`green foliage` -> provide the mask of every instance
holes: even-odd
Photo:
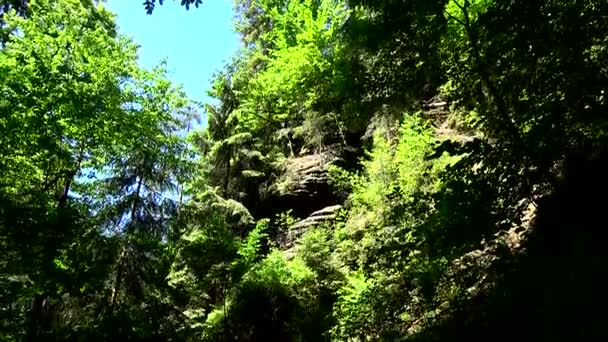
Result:
[[[190,122],[199,109],[168,78],[165,62],[148,71],[137,66],[137,49],[131,40],[118,34],[113,15],[96,2],[75,0],[37,0],[26,3],[0,0],[0,258],[0,339],[12,341],[104,340],[223,341],[518,340],[513,332],[532,328],[530,340],[598,340],[601,328],[579,329],[605,320],[601,314],[572,317],[572,312],[590,312],[587,302],[606,306],[600,287],[581,290],[581,284],[591,284],[604,263],[600,214],[606,201],[588,199],[606,191],[605,172],[606,114],[608,2],[601,0],[582,1],[400,0],[381,1],[295,0],[235,0],[235,27],[244,45],[213,78],[209,95],[218,101],[203,106],[206,124],[191,131]],[[537,322],[541,316],[547,323],[538,327],[522,321]],[[181,5],[200,5],[200,0],[184,0]],[[150,14],[156,1],[144,2]]]
[[[344,286],[338,290],[339,297],[335,306],[335,315],[340,318],[334,329],[333,333],[337,339],[342,339],[351,336],[355,338],[365,338],[373,328],[367,324],[371,311],[369,305],[366,301],[373,286],[362,272],[353,272],[347,276]]]
[[[326,229],[320,228],[316,228],[307,232],[302,236],[296,249],[296,253],[306,264],[309,268],[313,270],[318,278],[318,282],[320,282],[323,287],[331,290],[335,290],[335,286],[341,281],[341,273],[338,267],[338,263],[335,259],[335,255],[333,255],[334,246],[334,242],[330,233]]]
[[[177,119],[184,114],[188,102],[183,93],[169,82],[163,66],[148,72],[137,67],[136,48],[129,38],[118,36],[113,14],[89,1],[41,1],[29,2],[27,16],[20,17],[11,12],[2,14],[9,33],[0,53],[0,66],[3,76],[0,81],[2,148],[0,190],[5,209],[13,208],[14,219],[2,221],[2,247],[6,252],[2,264],[12,259],[15,268],[3,268],[2,279],[8,279],[9,292],[3,293],[2,310],[10,315],[1,321],[14,339],[37,340],[66,339],[145,338],[167,334],[179,320],[171,309],[165,278],[168,273],[172,254],[168,239],[172,235],[170,222],[175,214],[176,201],[165,198],[189,173],[188,150],[178,131],[183,128]]]
[[[265,219],[258,222],[255,228],[248,235],[245,240],[239,248],[238,253],[247,265],[252,265],[258,256],[261,250],[262,244],[267,237],[268,236],[266,232],[268,230],[269,220]]]
[[[120,106],[122,101],[119,85],[128,71],[135,66],[135,48],[126,38],[116,37],[114,24],[110,13],[102,9],[84,7],[78,2],[51,2],[42,1],[31,3],[32,15],[29,19],[7,15],[7,24],[15,30],[22,31],[23,35],[12,35],[1,56],[0,67],[4,76],[2,83],[3,100],[0,105],[3,118],[0,122],[3,131],[8,132],[0,141],[4,147],[1,167],[4,171],[4,184],[23,184],[23,191],[18,195],[27,196],[31,192],[61,191],[60,185],[67,181],[83,167],[98,166],[104,152],[112,149],[121,138],[121,130],[116,128],[122,122]]]
[[[289,288],[294,288],[303,284],[307,281],[311,279],[313,275],[310,269],[308,269],[301,259],[297,258],[287,261],[282,252],[274,250],[260,264],[255,266],[252,270],[245,275],[244,280],[245,283],[259,283],[261,287],[274,283]]]
[[[352,190],[352,184],[351,177],[353,177],[352,173],[338,166],[331,164],[328,168],[327,172],[329,177],[328,182],[334,192],[339,193],[349,194]]]
[[[301,259],[297,258],[288,261],[281,251],[273,251],[259,264],[253,267],[244,277],[235,294],[235,298],[229,308],[232,333],[236,336],[247,339],[271,339],[304,334],[300,327],[300,322],[306,318],[306,308],[313,299],[307,288],[314,278],[314,274],[304,263]]]

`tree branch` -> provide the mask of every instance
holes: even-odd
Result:
[[[446,13],[449,18],[452,19],[461,25],[466,27],[466,24],[462,21],[454,16],[448,13]]]
[[[465,0],[465,4],[464,6],[458,3],[457,0],[452,0],[454,4],[455,4],[464,12],[466,11],[465,7],[467,2]]]

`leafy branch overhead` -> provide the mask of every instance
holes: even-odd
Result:
[[[197,8],[204,2],[201,0],[178,0],[180,1],[182,6],[185,6],[187,10],[189,10],[191,5],[193,5]],[[156,0],[145,0],[143,4],[147,14],[152,14],[155,8],[156,2]],[[158,0],[158,4],[162,6],[165,0]]]

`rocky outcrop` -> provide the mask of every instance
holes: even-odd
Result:
[[[325,222],[335,219],[337,214],[342,207],[341,205],[333,205],[314,212],[306,218],[302,220],[297,222],[290,227],[290,232],[291,236],[296,237],[301,236],[304,231],[311,227],[319,224]]]
[[[272,201],[275,212],[278,213],[290,210],[292,215],[297,218],[304,218],[309,216],[314,212],[322,208],[333,205],[342,201],[332,191],[329,181],[328,167],[340,158],[333,151],[329,151],[289,158],[285,161],[283,173],[275,185],[276,189],[274,197]]]
[[[284,239],[284,248],[292,248],[297,240],[308,230],[320,224],[333,221],[336,217],[338,213],[342,208],[340,204],[326,207],[320,210],[314,212],[304,219],[297,222],[290,227]]]
[[[318,190],[318,185],[327,183],[327,172],[328,166],[339,158],[326,151],[325,153],[312,154],[299,157],[289,158],[286,163],[285,170],[282,180],[279,184],[279,191],[284,195],[293,194],[309,196],[314,195]]]
[[[279,233],[278,239],[283,248],[288,249],[292,248],[297,240],[307,231],[314,226],[334,220],[347,196],[334,190],[330,184],[329,166],[333,164],[346,165],[357,151],[355,148],[348,147],[332,146],[320,152],[288,158],[284,164],[283,173],[275,185],[276,189],[273,206],[276,213],[289,211],[291,216],[298,220],[285,231]]]

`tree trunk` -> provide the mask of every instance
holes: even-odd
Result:
[[[469,10],[470,4],[468,0],[465,0],[464,5],[460,5],[456,0],[454,0],[455,4],[460,8],[464,16],[464,26],[472,48],[475,65],[480,78],[490,93],[495,103],[497,112],[501,117],[507,131],[518,148],[525,148],[523,140],[514,120],[509,113],[509,109],[504,100],[500,95],[497,87],[491,79],[485,64],[482,60],[478,42],[477,32],[475,32],[471,26],[470,15]],[[484,94],[481,94],[482,98],[486,98]],[[491,99],[488,103],[492,103]]]
[[[230,148],[228,152],[226,167],[226,174],[224,180],[224,197],[228,199],[228,190],[230,177],[231,169],[231,168],[232,148]]]
[[[58,206],[61,208],[65,207],[66,204],[69,197],[69,192],[73,181],[75,176],[80,170],[81,164],[84,157],[84,142],[80,146],[79,155],[74,169],[72,171],[68,172],[67,177],[65,181],[62,193],[58,200]]]
[[[139,203],[140,194],[144,176],[141,176],[138,181],[137,188],[136,187],[135,197],[132,204],[131,215],[131,221],[132,223],[135,219],[136,212],[138,201]]]
[[[29,342],[39,341],[40,337],[41,329],[43,321],[43,316],[44,302],[45,296],[41,295],[35,295],[32,299],[30,306],[30,308],[27,313],[26,324],[26,329],[24,341]]]
[[[125,241],[125,246],[124,246],[118,260],[118,265],[115,279],[110,301],[110,306],[112,309],[116,307],[117,303],[118,292],[119,292],[122,285],[124,265],[124,259],[126,255],[126,251],[127,247]]]
[[[69,173],[64,185],[62,193],[58,200],[58,205],[61,209],[62,208],[66,206],[69,195],[69,193],[72,182],[76,174],[76,171],[73,171]]]

